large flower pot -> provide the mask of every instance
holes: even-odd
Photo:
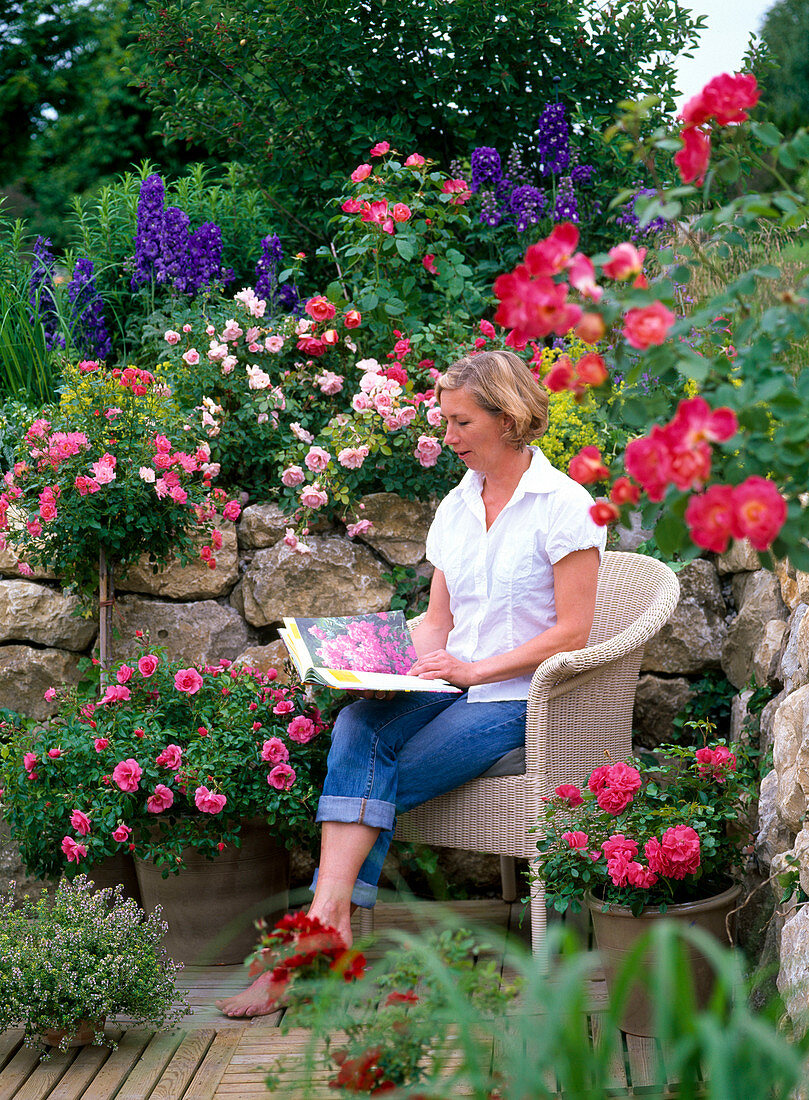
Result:
[[[585,894],[585,901],[592,917],[596,944],[602,961],[608,992],[612,989],[614,980],[628,952],[639,937],[649,930],[652,922],[660,920],[678,920],[706,931],[725,944],[729,944],[725,918],[736,908],[741,886],[735,885],[721,893],[703,900],[670,906],[664,914],[656,908],[645,909],[636,918],[628,907],[611,904],[604,911],[604,903],[591,893]],[[654,1006],[644,984],[638,982],[631,988],[620,1026],[628,1034],[653,1037],[655,1020]],[[689,943],[687,950],[697,1004],[701,1008],[707,1004],[713,986],[714,972],[709,962]]]
[[[141,903],[141,897],[134,860],[130,852],[121,851],[90,867],[87,872],[87,877],[92,879],[97,889],[113,888],[119,884],[123,886],[123,895],[125,899],[133,899],[140,907]]]
[[[185,963],[218,964],[242,963],[256,945],[258,936],[253,922],[261,916],[272,922],[285,912],[288,906],[289,856],[285,848],[278,846],[270,835],[268,825],[244,826],[240,849],[230,844],[213,860],[208,860],[191,847],[183,851],[184,868],[178,873],[162,878],[162,871],[152,863],[136,857],[135,864],[144,910],[151,913],[158,904],[169,927],[163,941],[169,957]]]
[[[85,1019],[77,1021],[73,1028],[45,1029],[39,1033],[39,1037],[45,1045],[58,1048],[61,1044],[62,1049],[73,1049],[89,1045],[93,1042],[96,1033],[104,1031],[105,1017],[96,1023]]]

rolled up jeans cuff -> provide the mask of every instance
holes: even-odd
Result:
[[[359,824],[386,830],[393,829],[396,813],[395,803],[379,800],[345,796],[324,795],[319,799],[316,822],[330,821]]]
[[[350,901],[359,907],[372,909],[376,903],[378,890],[377,886],[358,880],[357,880],[354,885]],[[318,875],[318,870],[316,867],[310,889],[313,894],[317,885]]]

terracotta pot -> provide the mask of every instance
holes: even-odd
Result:
[[[702,929],[724,944],[730,943],[726,928],[726,918],[736,907],[742,886],[734,885],[721,893],[703,900],[669,906],[664,914],[656,908],[644,909],[636,918],[628,907],[611,904],[603,912],[603,902],[591,893],[585,894],[585,901],[592,917],[596,944],[603,964],[608,992],[626,955],[638,938],[650,929],[650,922],[661,920],[677,920]],[[653,1036],[655,1019],[654,1007],[643,984],[639,982],[631,988],[620,1026],[622,1030],[632,1035]],[[687,947],[697,1006],[703,1007],[707,1004],[713,987],[714,973],[710,964],[690,943]]]
[[[47,1029],[39,1033],[39,1036],[47,1046],[58,1047],[65,1037],[69,1037],[66,1045],[68,1049],[80,1047],[91,1044],[97,1031],[104,1031],[105,1017],[97,1023],[84,1019],[79,1020],[73,1028]]]
[[[121,851],[90,867],[87,873],[89,878],[92,879],[97,889],[111,888],[119,884],[123,886],[123,895],[125,899],[133,899],[140,907],[141,903],[141,896],[133,857],[131,853]]]
[[[272,923],[288,909],[289,857],[287,850],[277,845],[265,823],[251,823],[243,827],[241,848],[229,845],[213,860],[208,860],[191,847],[183,851],[184,869],[163,879],[161,868],[136,856],[135,863],[144,909],[149,914],[159,903],[169,927],[163,941],[170,958],[187,963],[240,964],[255,947],[258,937],[253,922],[261,916]]]

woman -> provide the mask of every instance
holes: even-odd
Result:
[[[606,533],[589,518],[592,500],[584,488],[552,467],[539,449],[526,445],[546,430],[548,397],[521,359],[509,351],[495,351],[461,359],[437,380],[436,391],[446,423],[445,442],[468,468],[465,476],[441,503],[427,537],[427,557],[435,567],[427,612],[412,634],[418,658],[410,673],[426,679],[441,678],[463,689],[463,694],[406,692],[389,699],[367,698],[345,707],[335,723],[325,783],[316,818],[322,823],[321,858],[309,914],[336,928],[348,946],[352,941],[350,914],[354,905],[372,907],[396,815],[490,770],[496,775],[498,759],[523,744],[528,691],[533,672],[548,656],[586,646],[594,612],[598,567]],[[267,1010],[268,976],[263,974],[246,992],[219,1004],[227,1015],[251,1015]]]

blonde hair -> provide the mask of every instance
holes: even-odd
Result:
[[[435,390],[437,399],[442,392],[466,388],[480,407],[495,415],[504,414],[511,422],[503,433],[503,440],[521,451],[527,443],[544,434],[548,424],[548,395],[522,360],[513,352],[506,350],[496,350],[465,357],[452,364],[436,381]]]

